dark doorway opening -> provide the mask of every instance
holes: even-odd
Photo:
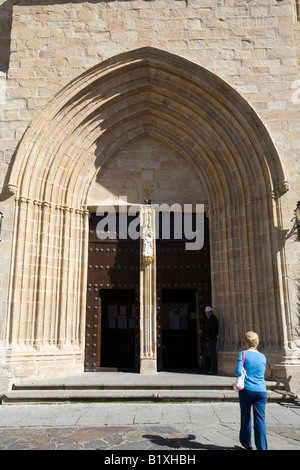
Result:
[[[196,292],[192,289],[168,289],[162,291],[161,308],[161,320],[162,350],[162,369],[191,369],[197,367],[197,323],[196,300]]]
[[[135,369],[135,352],[136,346],[135,342],[136,320],[135,291],[128,289],[114,289],[110,290],[102,290],[101,295],[102,312],[101,331],[101,368]]]
[[[156,242],[157,260],[157,305],[158,309],[157,320],[158,329],[157,342],[157,357],[159,370],[170,369],[187,369],[202,368],[202,344],[201,340],[205,319],[204,309],[206,305],[211,305],[211,282],[209,232],[209,223],[208,218],[204,216],[204,243],[202,248],[198,250],[186,250],[186,240],[183,233],[181,239],[172,236],[167,240],[159,237]],[[170,219],[171,235],[175,233],[176,218],[171,215]],[[193,224],[197,222],[193,214]],[[162,234],[161,223],[158,228]]]

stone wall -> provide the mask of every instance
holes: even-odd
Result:
[[[97,207],[100,200],[102,204],[118,204],[118,196],[126,196],[128,204],[140,204],[145,197],[156,204],[172,204],[178,201],[182,204],[207,204],[206,196],[193,169],[180,154],[177,150],[151,137],[145,136],[128,143],[124,148],[108,161],[99,172],[93,186],[91,187],[87,204],[88,206]]]
[[[299,26],[295,0],[189,0],[75,1],[36,0],[19,2],[0,0],[0,104],[0,171],[1,209],[4,215],[3,226],[3,240],[0,244],[0,303],[0,342],[3,346],[2,359],[5,363],[5,346],[11,326],[9,314],[10,298],[12,247],[15,221],[15,198],[6,192],[13,156],[25,131],[32,121],[55,95],[81,74],[117,54],[148,46],[177,55],[209,70],[225,81],[249,103],[270,134],[285,170],[290,190],[280,197],[275,219],[279,221],[275,236],[278,255],[279,275],[284,281],[279,300],[282,307],[282,320],[289,332],[285,346],[292,349],[294,360],[298,361],[299,333],[299,246],[295,236],[294,211],[299,195],[299,112],[300,108],[299,77]]]

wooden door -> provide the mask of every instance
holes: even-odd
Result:
[[[172,227],[170,240],[157,239],[156,245],[157,261],[157,295],[158,313],[157,317],[158,335],[157,341],[158,347],[158,369],[189,369],[201,366],[201,358],[202,354],[201,337],[205,319],[204,309],[206,305],[211,305],[210,255],[209,244],[208,219],[205,217],[205,228],[204,245],[201,250],[192,251],[186,250],[184,237],[176,240],[172,235]]]
[[[119,240],[117,231],[117,238],[113,240],[101,240],[97,237],[96,228],[99,218],[93,213],[90,220],[88,271],[87,300],[85,359],[85,371],[97,371],[109,368],[115,370],[125,367],[135,369],[139,368],[139,240]],[[122,349],[130,359],[126,360],[117,351]],[[113,329],[113,315],[116,315],[115,324]],[[122,347],[120,341],[123,337]]]

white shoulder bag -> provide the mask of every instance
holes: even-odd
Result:
[[[233,386],[233,389],[237,392],[244,389],[244,381],[246,374],[245,367],[244,369],[245,355],[245,351],[243,351],[243,366],[241,375],[238,377],[237,378]]]

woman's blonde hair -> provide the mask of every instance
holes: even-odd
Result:
[[[245,336],[245,340],[248,347],[257,347],[259,343],[259,339],[258,334],[252,331],[248,331],[250,332],[246,332]]]

